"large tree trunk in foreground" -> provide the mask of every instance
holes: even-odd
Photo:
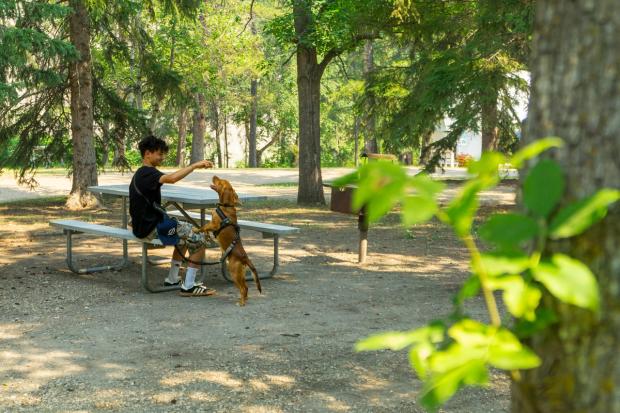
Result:
[[[90,46],[90,24],[88,12],[84,3],[79,0],[71,0],[70,5],[73,9],[73,13],[69,16],[70,38],[72,43],[80,54],[79,60],[70,64],[69,77],[71,96],[71,123],[73,154],[73,176],[71,192],[66,204],[68,208],[73,209],[87,208],[100,205],[98,199],[86,189],[91,185],[98,185],[95,148],[93,133],[93,107],[91,61]]]
[[[320,121],[320,83],[323,71],[327,61],[324,60],[320,65],[317,60],[317,52],[315,48],[298,43],[297,50],[297,76],[299,123],[299,182],[297,204],[310,204],[325,203],[321,172]],[[294,4],[295,30],[298,36],[302,37],[310,26],[312,17],[308,2],[301,0],[296,0]]]
[[[567,181],[564,203],[588,195],[603,187],[620,188],[620,41],[620,2],[616,0],[600,0],[592,2],[566,2],[562,0],[548,0],[537,2],[532,67],[532,92],[525,137],[526,143],[545,136],[555,135],[565,139],[565,146],[550,155],[563,165]],[[564,251],[586,263],[597,276],[601,294],[601,316],[598,320],[590,313],[571,306],[551,303],[560,321],[534,337],[530,344],[543,360],[543,365],[537,369],[524,372],[523,385],[513,385],[512,412],[576,412],[599,413],[620,412],[620,359],[618,355],[620,344],[620,235],[620,206],[615,203],[606,218],[583,235],[564,243],[550,245],[551,250]],[[534,409],[527,409],[528,400]]]

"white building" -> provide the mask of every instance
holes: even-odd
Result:
[[[456,153],[449,151],[443,155],[443,166],[450,167],[456,166],[456,156],[461,155],[468,155],[477,160],[480,159],[482,151],[482,142],[481,133],[467,130],[458,138],[456,146]],[[431,136],[431,143],[444,138],[447,135],[454,120],[446,116],[437,126],[436,130]],[[515,111],[521,122],[527,117],[527,112],[528,98],[522,94],[514,92],[518,101]],[[526,72],[517,74],[529,82],[531,76]]]

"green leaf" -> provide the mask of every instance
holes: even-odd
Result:
[[[506,162],[505,156],[499,152],[487,151],[482,154],[480,159],[471,163],[468,167],[468,173],[475,175],[494,175],[494,176],[498,175],[499,167],[502,164]]]
[[[482,239],[486,241],[497,245],[501,247],[513,247],[518,245],[535,237],[538,231],[538,225],[534,220],[526,216],[519,214],[507,213],[509,214],[499,214],[491,216],[480,228],[479,233]]]
[[[488,362],[495,367],[506,370],[528,369],[538,367],[541,363],[540,358],[528,348],[524,347],[517,337],[511,332],[503,328],[498,330],[489,346]]]
[[[550,224],[550,238],[557,239],[571,237],[580,234],[592,225],[604,218],[607,212],[607,207],[620,199],[620,191],[611,189],[602,189],[595,194],[570,205],[559,211]]]
[[[559,201],[564,191],[564,177],[560,166],[554,161],[546,159],[541,161],[532,168],[525,179],[523,189],[523,200],[528,209],[539,216],[543,217],[547,217]]]
[[[357,183],[359,179],[359,171],[355,171],[351,173],[340,177],[335,180],[331,183],[332,186],[337,187],[345,187],[345,186]]]
[[[536,317],[535,311],[539,304],[543,293],[537,288],[524,282],[523,278],[519,276],[516,277],[521,281],[512,281],[515,283],[508,288],[504,288],[503,298],[510,313],[517,318],[525,318],[526,320],[533,321]]]
[[[514,329],[515,333],[521,338],[526,338],[531,336],[536,333],[545,329],[553,323],[557,322],[557,318],[553,311],[544,307],[539,307],[535,312],[535,318],[533,321],[522,319],[517,320]]]
[[[543,293],[536,287],[526,283],[522,276],[518,275],[508,275],[489,279],[489,286],[494,290],[503,290],[503,298],[509,312],[514,316],[518,318],[525,318],[532,321],[536,318],[535,312],[540,302]]]
[[[409,186],[415,189],[418,194],[434,199],[436,195],[445,189],[446,185],[445,183],[434,180],[427,174],[419,174],[415,176],[410,178],[408,182]]]
[[[489,253],[481,254],[481,264],[488,275],[492,276],[496,276],[504,274],[518,274],[529,268],[530,264],[530,259],[527,255],[519,253],[514,253]],[[474,268],[476,271],[480,271],[481,269]]]
[[[368,337],[357,342],[355,346],[355,351],[369,351],[389,349],[394,351],[398,351],[414,344],[425,342],[436,343],[443,340],[444,330],[443,326],[437,323],[434,323],[411,331],[405,332],[394,331],[379,334]]]
[[[478,180],[474,180],[467,183],[456,198],[452,200],[446,210],[446,214],[448,218],[448,222],[452,225],[454,230],[459,237],[464,237],[470,232],[474,215],[479,205],[478,198],[478,193],[481,189],[481,184]]]
[[[475,296],[479,293],[481,286],[479,278],[477,275],[471,275],[465,282],[459,291],[455,299],[455,305],[463,305],[464,301]]]
[[[581,262],[565,255],[561,254],[554,254],[550,261],[542,262],[536,267],[532,269],[532,273],[535,279],[540,282],[548,289],[550,293],[563,302],[598,312],[599,308],[599,296],[598,285],[595,277],[587,266]]]
[[[390,162],[384,162],[378,161],[364,165],[360,170],[360,177],[357,190],[355,190],[353,195],[352,206],[355,211],[366,205],[367,217],[369,222],[374,222],[391,210],[398,201],[403,198],[407,178],[406,171],[401,167]]]
[[[511,159],[510,162],[514,168],[520,168],[525,161],[535,157],[546,150],[553,147],[559,147],[563,146],[563,142],[561,138],[555,137],[548,137],[536,141],[523,148],[514,154]]]
[[[424,407],[430,410],[434,410],[453,396],[455,392],[465,385],[485,385],[488,381],[488,371],[483,360],[478,359],[474,359],[447,371],[434,375],[426,382],[422,392],[421,402]]]
[[[494,333],[494,328],[483,324],[477,321],[469,319],[464,319],[450,327],[447,334],[464,347],[469,348],[479,346],[486,346],[489,341],[489,336]]]
[[[435,347],[429,342],[424,342],[417,345],[413,346],[409,353],[409,360],[412,367],[414,368],[420,379],[424,380],[427,378],[429,367],[429,359],[435,351]]]
[[[416,224],[426,221],[433,217],[433,216],[438,209],[437,203],[432,199],[420,196],[409,196],[403,199],[401,217],[402,215],[402,222],[405,227],[409,227]]]

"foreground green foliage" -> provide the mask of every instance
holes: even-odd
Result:
[[[354,209],[366,205],[369,221],[376,221],[400,201],[402,205],[402,221],[406,227],[436,217],[452,227],[469,251],[471,258],[471,275],[455,298],[454,313],[448,318],[408,332],[388,332],[361,340],[355,347],[359,351],[387,349],[396,350],[409,349],[409,361],[424,384],[420,400],[426,408],[432,411],[449,399],[459,389],[467,385],[483,385],[488,383],[488,367],[511,371],[513,380],[520,380],[519,370],[535,368],[541,364],[541,359],[520,341],[554,321],[554,316],[541,302],[546,293],[565,303],[589,310],[596,314],[600,311],[599,291],[596,279],[587,266],[564,254],[545,254],[547,241],[562,239],[578,235],[606,216],[608,206],[620,199],[620,190],[603,189],[583,199],[559,208],[558,204],[564,192],[564,174],[556,162],[546,159],[537,162],[529,171],[524,181],[523,198],[526,210],[522,212],[491,216],[479,229],[480,238],[488,245],[484,252],[477,246],[473,234],[473,222],[479,205],[478,192],[494,187],[499,182],[501,166],[508,162],[517,167],[545,150],[562,145],[559,138],[548,138],[536,142],[518,152],[510,159],[497,152],[485,153],[480,160],[470,165],[469,172],[472,176],[463,186],[459,194],[444,208],[439,207],[436,196],[444,187],[423,174],[411,178],[398,166],[379,162],[367,164],[358,171],[337,181],[336,185],[359,184],[353,200]],[[490,321],[489,325],[467,317],[463,309],[464,301],[480,294],[484,297]],[[494,293],[500,292],[510,318],[502,321]]]

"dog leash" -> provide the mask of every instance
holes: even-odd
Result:
[[[216,212],[221,220],[220,227],[215,231],[213,233],[216,238],[220,232],[229,226],[233,226],[235,230],[235,237],[231,243],[223,253],[219,261],[209,262],[203,262],[205,261],[197,262],[185,257],[176,244],[174,247],[182,258],[183,262],[187,262],[202,266],[211,265],[223,264],[240,240],[240,229],[239,225],[232,222],[220,208],[220,206],[229,207],[233,207],[230,205],[217,203]]]

